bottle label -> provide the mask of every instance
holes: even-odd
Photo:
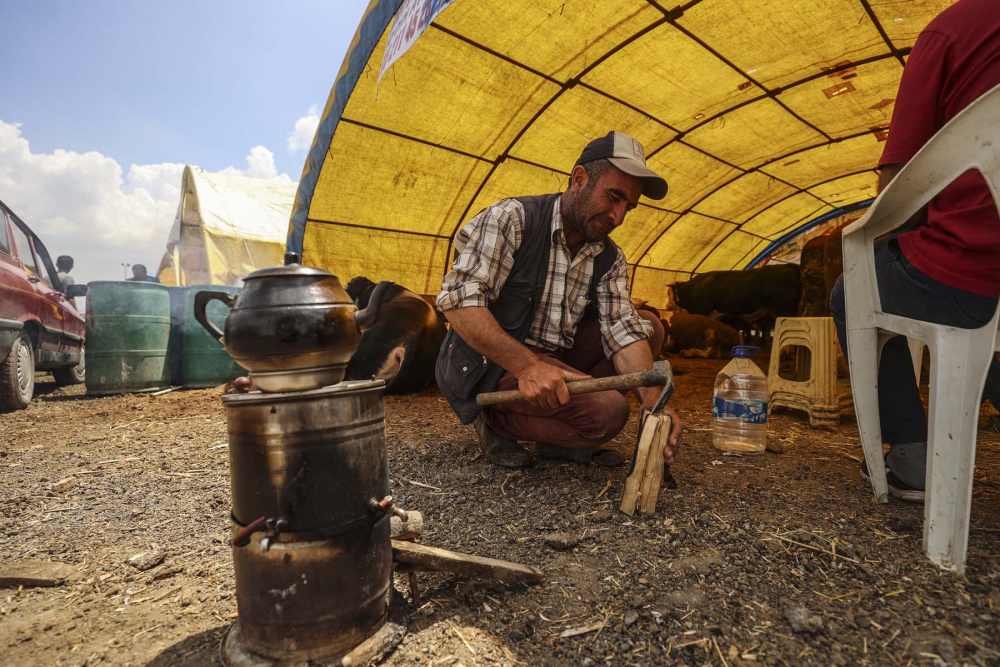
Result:
[[[765,424],[767,420],[768,406],[767,401],[756,399],[751,399],[739,402],[729,401],[719,397],[714,397],[713,404],[713,418],[732,419],[742,419],[751,424]]]

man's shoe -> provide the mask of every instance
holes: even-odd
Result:
[[[890,496],[907,502],[922,503],[925,501],[925,491],[910,486],[896,477],[892,472],[886,461],[886,470],[888,486]],[[860,467],[862,478],[870,483],[871,479],[868,469],[867,462],[863,460]]]
[[[545,443],[538,443],[536,449],[539,455],[545,458],[571,461],[583,464],[594,464],[609,467],[615,467],[621,465],[624,457],[617,451],[612,449],[587,449],[566,447]]]
[[[478,416],[473,423],[480,441],[481,447],[486,453],[487,458],[494,464],[508,468],[520,469],[529,467],[532,463],[532,457],[518,442],[501,436],[491,429],[483,420],[482,416]]]

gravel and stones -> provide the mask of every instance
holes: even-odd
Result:
[[[399,507],[423,512],[423,544],[534,565],[546,573],[542,585],[524,586],[438,574],[419,573],[420,599],[409,633],[386,666],[605,665],[999,665],[1000,649],[1000,434],[980,431],[966,576],[942,573],[921,554],[922,507],[895,501],[878,506],[858,470],[861,454],[855,420],[848,415],[839,428],[812,428],[799,412],[774,413],[769,423],[771,438],[781,438],[786,452],[730,458],[711,448],[711,387],[725,360],[677,359],[675,405],[686,422],[685,446],[672,470],[680,488],[661,492],[656,515],[628,518],[617,510],[629,464],[612,470],[547,460],[517,474],[492,466],[481,452],[472,428],[460,426],[436,390],[386,400],[391,487]],[[0,415],[0,566],[28,559],[68,564],[74,570],[59,587],[0,589],[0,644],[6,665],[218,665],[218,643],[237,614],[229,531],[230,492],[225,420],[218,389],[88,399],[80,386],[60,388],[40,374],[37,397],[25,411]],[[159,565],[142,572],[126,560],[140,553],[165,554]],[[630,458],[635,441],[634,420],[612,444]],[[565,551],[551,546],[556,534],[572,536]],[[409,597],[408,576],[398,576],[395,586]],[[60,492],[53,486],[72,476],[78,483]]]

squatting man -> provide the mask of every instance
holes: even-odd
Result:
[[[617,131],[588,143],[571,171],[568,189],[562,193],[505,199],[483,210],[461,229],[454,241],[457,256],[436,300],[451,326],[438,357],[436,375],[438,384],[462,423],[474,423],[485,453],[494,464],[514,468],[530,466],[532,458],[519,441],[536,442],[539,456],[612,466],[622,463],[619,451],[601,447],[623,430],[631,411],[625,395],[612,391],[570,396],[565,382],[649,370],[664,341],[663,327],[653,314],[635,309],[629,296],[626,257],[608,234],[623,224],[627,213],[637,206],[641,195],[657,201],[667,195],[667,182],[647,167],[641,143]],[[479,393],[518,388],[527,399],[480,410],[474,399]],[[663,457],[671,464],[681,442],[682,422],[668,406],[674,424]],[[652,408],[662,389],[658,387],[637,389],[643,408]]]

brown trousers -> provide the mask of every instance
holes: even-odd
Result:
[[[609,441],[622,431],[629,418],[630,408],[625,396],[616,390],[571,396],[568,404],[555,409],[536,408],[523,400],[483,409],[485,422],[500,435],[515,440],[540,442],[566,447],[593,449]],[[612,362],[604,356],[599,323],[595,318],[581,321],[572,348],[549,351],[529,346],[530,350],[542,361],[567,370],[581,372],[594,377],[605,377],[616,374]],[[664,330],[660,321],[650,311],[638,310],[639,316],[652,324],[654,330],[649,342],[655,358],[663,346]],[[517,380],[511,373],[504,373],[497,387],[498,391],[517,388]]]

